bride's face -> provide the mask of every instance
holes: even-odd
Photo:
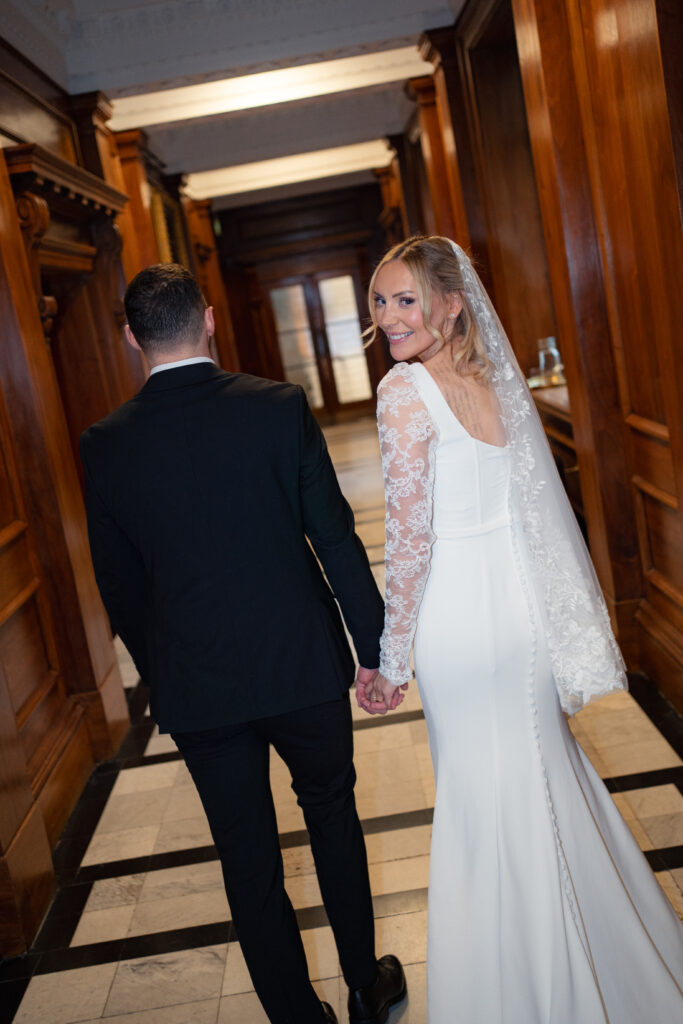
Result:
[[[373,297],[375,320],[387,337],[393,358],[400,361],[416,357],[427,361],[442,348],[442,341],[434,337],[426,327],[413,276],[407,265],[400,260],[396,259],[385,264],[380,270],[376,278]],[[455,296],[449,300],[432,290],[430,323],[447,338],[452,332],[455,320],[462,307],[459,297]]]

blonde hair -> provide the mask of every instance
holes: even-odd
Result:
[[[375,282],[381,269],[389,262],[399,260],[409,269],[413,277],[418,301],[426,328],[435,338],[446,344],[447,340],[441,331],[430,322],[433,292],[444,298],[457,293],[462,301],[462,310],[455,323],[454,337],[462,338],[460,345],[452,350],[454,366],[459,373],[473,375],[476,379],[487,380],[492,370],[492,366],[468,304],[464,291],[464,285],[457,257],[449,240],[441,236],[414,236],[396,245],[385,254],[373,273],[368,290],[368,301],[373,324],[363,334],[368,337],[367,344],[374,342],[379,329],[374,312]]]

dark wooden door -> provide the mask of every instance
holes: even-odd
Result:
[[[285,379],[301,385],[306,392],[310,406],[319,417],[332,420],[351,415],[371,414],[374,408],[374,389],[371,369],[362,340],[361,312],[363,300],[359,273],[356,266],[349,263],[322,271],[282,275],[271,279],[265,285],[272,315],[275,337]]]

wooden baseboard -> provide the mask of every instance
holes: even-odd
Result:
[[[38,805],[34,804],[4,855],[0,857],[0,955],[6,957],[18,955],[26,951],[35,937],[47,910],[55,888],[55,879],[50,846],[41,809]]]
[[[683,713],[683,636],[646,601],[642,601],[636,616],[639,636],[639,666],[676,708]]]

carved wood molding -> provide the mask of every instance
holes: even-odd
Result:
[[[43,295],[40,271],[40,251],[45,233],[50,223],[50,215],[48,203],[41,197],[27,191],[16,197],[15,204],[29,263],[33,286],[44,335],[49,339],[57,312],[57,303],[55,297]]]
[[[50,207],[58,205],[61,211],[78,219],[95,216],[111,217],[123,210],[127,200],[125,194],[115,189],[93,174],[56,156],[39,146],[30,143],[4,149],[4,153],[14,190],[23,192],[28,191],[44,197]]]

